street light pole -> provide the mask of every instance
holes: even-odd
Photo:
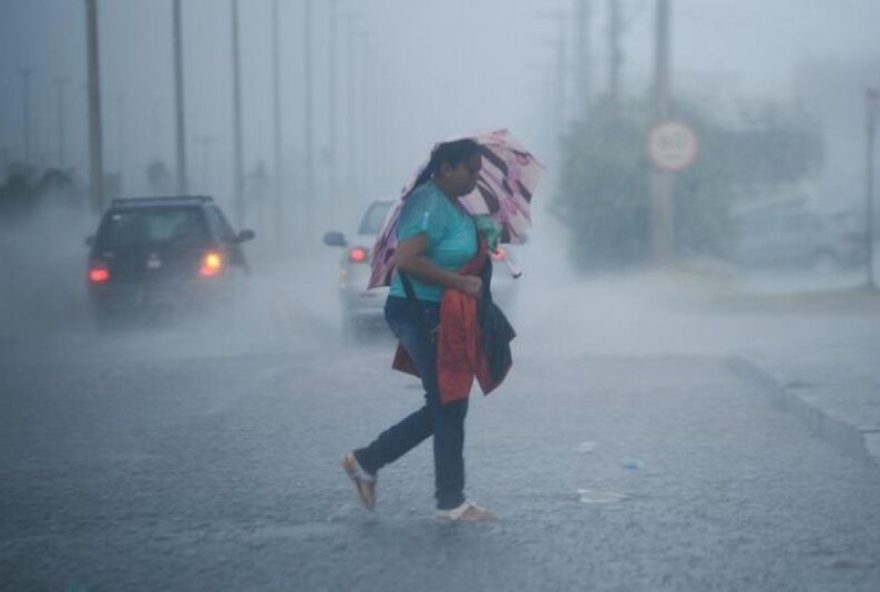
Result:
[[[314,174],[314,129],[313,106],[313,62],[312,39],[312,0],[305,0],[304,31],[305,78],[304,83],[305,102],[304,106],[305,150],[304,164],[305,168],[304,175],[305,184],[303,197],[305,208],[305,213],[304,217],[305,229],[302,235],[305,240],[307,249],[311,250],[313,246],[316,205]]]
[[[117,116],[118,166],[119,167],[118,188],[117,190],[120,195],[124,194],[125,164],[125,115],[124,117],[125,102],[124,95],[120,93],[116,96]]]
[[[337,179],[337,153],[336,149],[337,131],[337,40],[338,18],[338,0],[329,0],[329,37],[328,41],[329,47],[328,57],[329,65],[329,86],[328,109],[329,136],[328,147],[328,165],[329,191],[331,198],[335,203],[338,184]]]
[[[557,141],[560,141],[565,133],[567,95],[566,74],[566,60],[567,56],[566,37],[566,31],[567,15],[561,12],[558,16],[558,32],[557,45],[556,66],[557,82],[556,80],[557,94]]]
[[[359,35],[361,59],[360,82],[361,91],[360,102],[360,151],[361,189],[364,193],[369,193],[372,189],[371,185],[372,179],[369,164],[370,140],[369,106],[372,98],[369,89],[370,70],[369,72],[370,60],[369,52],[370,46],[370,37],[369,33],[364,32]]]
[[[347,99],[346,104],[347,112],[346,125],[347,129],[345,145],[347,149],[346,162],[346,189],[355,201],[356,199],[358,181],[356,161],[357,133],[356,113],[355,109],[356,101],[356,60],[355,56],[356,50],[355,45],[354,16],[350,15],[345,18],[346,24],[347,59],[346,72]]]
[[[63,169],[65,162],[64,146],[65,144],[65,124],[64,101],[64,87],[68,82],[68,78],[59,77],[55,79],[57,99],[58,137],[58,144],[57,165],[59,169]]]
[[[235,221],[240,229],[244,223],[243,169],[242,138],[242,129],[239,46],[238,11],[238,5],[237,0],[231,0],[232,24],[233,80],[233,98],[234,136],[233,140],[234,158],[234,194],[233,198]]]
[[[281,252],[284,244],[284,208],[282,186],[283,181],[282,172],[281,121],[279,35],[279,5],[278,0],[273,0],[272,11],[273,16],[272,33],[273,96],[274,135],[273,133],[275,192],[275,210],[274,219],[276,248]]]
[[[869,289],[876,289],[874,273],[874,186],[874,145],[877,113],[880,106],[880,89],[871,88],[866,91],[866,105],[867,109],[866,118],[866,207],[867,214],[866,225],[866,237],[867,285]]]
[[[88,71],[89,119],[90,182],[91,186],[93,208],[98,212],[102,211],[104,206],[103,165],[100,91],[98,49],[97,12],[96,0],[85,0],[86,4]]]
[[[173,7],[174,60],[175,80],[176,118],[177,175],[178,189],[179,193],[185,195],[188,191],[188,186],[186,160],[186,148],[184,109],[184,88],[182,54],[181,7],[180,0],[174,0]]]

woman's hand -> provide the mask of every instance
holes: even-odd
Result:
[[[479,276],[465,275],[460,275],[459,283],[457,289],[473,297],[478,298],[482,292],[482,280]]]

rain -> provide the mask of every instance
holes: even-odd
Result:
[[[876,135],[880,112],[880,4],[873,2],[670,0],[0,0],[0,523],[0,589],[454,590],[877,590],[880,586],[880,318]],[[391,369],[398,344],[382,313],[389,288],[368,286],[374,256],[405,192],[439,143],[503,130],[531,155],[504,171],[517,196],[489,213],[503,240],[490,257],[492,298],[513,326],[512,369],[487,397],[478,381],[469,392],[464,450],[467,498],[489,508],[496,519],[478,524],[446,524],[436,512],[433,446],[426,442],[381,470],[375,510],[364,509],[340,460],[425,403],[420,379]],[[205,243],[167,251],[155,241],[184,241],[192,215]],[[510,230],[511,206],[528,217],[527,228]],[[149,248],[137,245],[135,227],[154,233]],[[461,212],[485,202],[475,188]],[[490,175],[484,154],[479,189]]]

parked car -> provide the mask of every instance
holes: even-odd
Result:
[[[119,313],[206,303],[228,295],[249,271],[241,243],[254,238],[254,231],[246,230],[235,233],[221,210],[210,196],[191,197],[157,197],[113,200],[109,209],[103,214],[95,234],[85,239],[90,248],[87,264],[87,283],[88,295],[98,322],[103,322]]]
[[[782,268],[820,271],[824,272],[854,267],[865,263],[865,233],[857,215],[851,212],[839,212],[831,214],[819,213],[803,208],[791,208],[754,211],[734,218],[735,225],[733,259],[742,268]]]
[[[387,218],[391,213],[396,200],[376,200],[368,205],[355,232],[350,238],[340,231],[327,232],[323,238],[325,245],[345,248],[340,261],[338,288],[343,332],[346,337],[357,337],[364,331],[378,327],[385,328],[383,311],[388,292],[388,287],[367,289],[371,271],[372,247]],[[514,305],[518,285],[504,263],[504,259],[512,256],[513,246],[505,244],[496,253],[492,254],[493,262],[492,290],[493,298],[506,313]]]

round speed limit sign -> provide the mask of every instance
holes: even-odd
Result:
[[[650,130],[647,141],[647,150],[652,163],[658,169],[669,172],[681,171],[689,167],[696,161],[698,152],[698,141],[695,131],[689,126],[679,121],[666,121],[655,125]]]

